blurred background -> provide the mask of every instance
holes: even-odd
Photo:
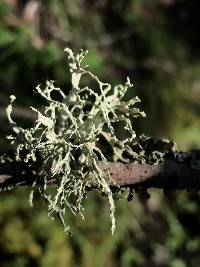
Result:
[[[14,111],[15,120],[25,127],[31,126],[34,115],[28,108],[30,106],[41,107],[44,103],[40,97],[34,93],[35,85],[44,84],[47,79],[54,80],[66,93],[70,88],[70,77],[68,72],[66,55],[63,51],[66,46],[78,51],[82,48],[90,50],[85,63],[90,65],[90,69],[104,81],[109,81],[114,85],[125,81],[128,75],[135,86],[128,93],[132,96],[138,95],[142,101],[140,107],[147,113],[147,119],[140,119],[135,126],[137,134],[144,133],[157,139],[164,136],[177,141],[180,150],[188,150],[200,147],[200,31],[199,0],[120,0],[116,1],[110,0],[0,0],[0,150],[6,149],[8,145],[5,137],[10,131],[4,108],[9,102],[9,95],[14,94],[17,98]],[[88,197],[85,201],[85,221],[70,215],[65,219],[73,225],[74,236],[67,236],[58,222],[48,219],[45,205],[36,195],[35,208],[30,208],[28,201],[29,189],[20,188],[10,192],[0,193],[0,266],[13,266],[18,267],[29,266],[62,267],[66,266],[101,267],[107,266],[116,267],[166,267],[200,266],[200,200],[198,192],[177,192],[166,195],[157,190],[150,190],[151,198],[146,200],[137,196],[130,202],[123,200],[117,201],[117,228],[113,237],[110,231],[109,208],[104,198],[94,193],[88,193]]]

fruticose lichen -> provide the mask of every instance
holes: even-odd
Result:
[[[64,49],[68,56],[72,88],[67,96],[60,88],[54,86],[54,81],[47,81],[44,89],[39,84],[35,90],[45,99],[47,104],[44,108],[43,112],[33,108],[31,109],[36,112],[38,116],[32,128],[24,129],[18,126],[11,117],[12,107],[15,96],[11,96],[11,102],[7,109],[8,118],[14,132],[15,136],[9,136],[12,145],[16,150],[16,160],[23,160],[28,163],[30,161],[36,161],[39,156],[43,161],[43,170],[47,170],[43,187],[41,191],[48,204],[49,215],[58,214],[67,232],[69,228],[65,223],[65,214],[68,209],[74,214],[79,214],[83,217],[83,210],[82,201],[85,196],[86,187],[92,184],[107,196],[110,204],[110,214],[112,225],[112,233],[115,229],[115,219],[114,215],[115,209],[112,191],[109,186],[109,181],[102,172],[98,165],[98,161],[107,161],[109,157],[104,153],[105,149],[100,144],[99,139],[103,140],[109,145],[112,152],[112,158],[108,160],[128,162],[123,156],[124,150],[128,153],[132,153],[128,144],[129,144],[135,139],[136,135],[132,127],[132,119],[146,114],[133,106],[139,101],[138,97],[125,101],[124,96],[127,91],[132,85],[128,77],[124,85],[118,85],[113,88],[109,83],[105,83],[99,80],[99,78],[89,71],[87,66],[82,66],[82,61],[87,53],[87,51],[82,51],[78,54],[74,54],[70,48]],[[98,88],[94,90],[87,86],[81,86],[81,79],[85,76],[93,81]],[[48,191],[48,179],[52,179],[52,177],[56,179],[57,186],[55,190]],[[116,132],[115,126],[120,123],[120,129],[123,129],[123,140]],[[56,101],[52,93],[56,91],[57,95]]]

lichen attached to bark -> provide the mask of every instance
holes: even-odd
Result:
[[[83,217],[83,210],[82,201],[85,196],[86,187],[91,183],[107,196],[110,206],[110,214],[112,225],[112,233],[115,229],[115,219],[114,215],[115,209],[113,197],[108,181],[98,166],[98,161],[107,161],[108,158],[99,142],[100,139],[105,141],[109,145],[112,152],[112,160],[127,162],[127,159],[123,157],[124,150],[128,153],[132,153],[128,144],[129,144],[135,139],[136,135],[132,127],[132,119],[146,115],[133,105],[140,100],[136,97],[127,101],[124,100],[124,96],[127,91],[132,85],[128,77],[124,85],[118,85],[113,88],[110,84],[100,81],[98,77],[88,70],[87,66],[82,66],[82,61],[88,51],[82,51],[78,54],[74,54],[71,49],[67,48],[65,50],[68,56],[70,72],[71,72],[71,88],[70,92],[67,96],[60,88],[56,87],[54,81],[48,81],[43,89],[39,84],[35,89],[46,101],[46,105],[42,112],[32,107],[38,116],[32,128],[24,129],[16,124],[11,117],[13,101],[16,99],[11,95],[11,102],[7,109],[8,118],[14,132],[14,136],[9,136],[12,145],[16,151],[16,160],[24,160],[26,163],[32,160],[36,161],[38,157],[42,158],[44,163],[43,170],[51,170],[46,175],[44,183],[44,187],[40,190],[42,195],[48,203],[49,215],[58,214],[67,232],[70,228],[65,223],[65,214],[68,209],[74,214],[79,214]],[[81,80],[84,75],[95,82],[99,90],[94,90],[87,86],[81,86]],[[53,177],[57,179],[57,186],[55,190],[48,191],[47,180]],[[116,133],[115,126],[117,122],[123,130],[123,140]],[[56,91],[59,95],[55,100],[52,93]]]

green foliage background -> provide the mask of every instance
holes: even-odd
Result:
[[[199,148],[200,120],[200,80],[199,76],[200,66],[199,11],[200,5],[199,0],[158,0],[150,1],[146,0],[110,1],[105,0],[61,1],[1,0],[0,6],[0,146],[3,151],[7,146],[4,136],[10,133],[4,110],[9,101],[9,95],[13,94],[17,97],[15,113],[16,119],[25,126],[31,126],[31,120],[27,109],[30,105],[40,107],[43,101],[32,91],[38,83],[44,84],[46,79],[54,79],[63,90],[67,91],[69,79],[66,60],[62,49],[67,46],[73,49],[88,48],[90,52],[86,63],[101,79],[115,84],[120,83],[128,76],[135,82],[131,95],[139,95],[142,101],[142,109],[147,113],[147,120],[142,119],[136,125],[138,133],[144,133],[157,138],[165,136],[175,139],[181,149]],[[28,203],[28,189],[21,188],[10,192],[0,193],[0,225],[1,229],[0,248],[0,266],[117,266],[170,266],[174,267],[199,266],[200,261],[199,250],[200,246],[199,217],[199,197],[197,193],[175,192],[167,197],[155,190],[151,190],[151,198],[146,201],[136,198],[131,202],[123,200],[117,202],[117,231],[111,236],[109,221],[107,214],[109,208],[102,198],[93,193],[88,193],[85,211],[86,220],[69,218],[74,226],[74,237],[66,236],[57,222],[51,222],[48,218],[44,203],[38,199],[33,210]]]

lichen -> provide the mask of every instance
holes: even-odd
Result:
[[[16,152],[16,160],[24,160],[25,162],[34,161],[40,156],[43,160],[43,171],[47,170],[43,188],[39,189],[48,204],[49,215],[53,217],[55,213],[58,214],[65,228],[65,231],[69,232],[69,227],[65,222],[65,214],[68,209],[75,215],[79,214],[83,217],[83,209],[82,201],[85,196],[86,188],[89,184],[93,184],[101,192],[107,196],[110,206],[111,228],[112,234],[115,229],[115,208],[112,191],[109,186],[109,182],[101,170],[98,165],[98,161],[106,161],[110,160],[117,161],[128,162],[128,159],[123,156],[124,151],[131,154],[129,144],[137,137],[132,127],[132,119],[146,115],[133,105],[140,101],[137,96],[125,102],[124,96],[127,91],[132,85],[128,77],[124,85],[118,85],[113,88],[110,84],[100,81],[98,77],[88,70],[88,67],[83,65],[82,61],[87,53],[87,51],[82,51],[75,55],[70,48],[66,48],[65,51],[68,55],[69,67],[71,74],[71,90],[67,96],[60,88],[56,87],[54,81],[47,81],[44,89],[39,84],[35,89],[46,101],[46,105],[43,112],[31,107],[37,114],[37,118],[32,128],[24,129],[16,124],[11,117],[13,101],[15,100],[15,96],[11,96],[11,102],[7,109],[8,118],[13,130],[15,134],[9,138]],[[84,75],[91,80],[98,86],[98,90],[94,90],[87,86],[81,86],[81,80]],[[112,152],[112,157],[107,157],[105,150],[100,144],[99,139],[102,139],[109,145]],[[48,190],[48,180],[52,177],[56,179],[56,190]],[[120,122],[120,129],[123,129],[123,140],[116,132],[115,124]],[[30,195],[30,202],[32,205],[33,194],[33,190]],[[52,93],[56,91],[57,95],[56,100]]]

